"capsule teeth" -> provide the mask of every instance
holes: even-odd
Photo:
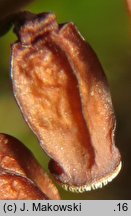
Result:
[[[86,185],[78,187],[79,186],[69,186],[66,184],[62,184],[62,186],[65,190],[77,193],[82,193],[88,191],[95,190],[101,188],[106,185],[110,182],[117,176],[120,171],[122,166],[122,162],[120,162],[120,163],[116,169],[112,174],[105,177],[104,177],[98,181],[95,182],[90,185]]]

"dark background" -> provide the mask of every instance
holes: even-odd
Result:
[[[57,15],[58,23],[72,21],[75,23],[82,34],[95,50],[103,66],[109,82],[115,111],[117,120],[116,143],[122,155],[123,167],[118,177],[111,183],[102,189],[81,194],[77,194],[65,191],[58,186],[63,199],[131,199],[131,21],[129,18],[124,0],[112,0],[108,1],[102,0],[79,0],[81,1],[73,0],[36,0],[28,4],[26,3],[31,1],[0,0],[0,18],[14,11],[18,10],[19,6],[26,4],[23,8],[26,10],[37,13],[42,12],[53,12]],[[9,33],[0,38],[0,132],[10,134],[16,137],[29,147],[43,167],[48,171],[48,158],[41,149],[36,138],[26,124],[21,115],[13,96],[9,70],[10,64],[10,44],[14,42],[17,39],[11,30]]]

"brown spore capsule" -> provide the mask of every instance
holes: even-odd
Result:
[[[43,169],[38,163],[31,152],[19,141],[15,138],[6,134],[0,134],[0,199],[55,199],[60,199],[60,196],[55,186],[49,177]]]
[[[114,143],[115,124],[115,118],[108,84],[101,65],[96,55],[90,46],[82,37],[73,23],[58,25],[54,14],[47,13],[45,14],[35,15],[31,18],[26,20],[20,25],[16,24],[15,28],[20,41],[13,44],[12,49],[11,68],[14,93],[17,101],[24,117],[30,127],[39,139],[41,146],[48,155],[52,159],[49,165],[50,170],[56,179],[64,188],[72,191],[81,192],[98,188],[112,180],[119,172],[121,167],[120,154]]]

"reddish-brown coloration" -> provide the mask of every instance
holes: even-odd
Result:
[[[12,58],[11,65],[14,93],[18,103],[27,122],[37,136],[44,151],[53,159],[50,164],[51,170],[56,179],[67,188],[71,190],[79,190],[80,187],[82,191],[94,188],[101,187],[102,183],[105,184],[112,179],[118,174],[121,165],[119,152],[114,143],[115,119],[108,85],[101,66],[94,52],[81,36],[75,26],[71,23],[59,26],[56,21],[55,15],[51,14],[42,14],[28,19],[21,25],[16,25],[16,32],[20,40],[12,46]]]
[[[131,0],[126,0],[127,5],[129,13],[131,14]]]
[[[0,172],[0,200],[43,200],[48,199],[32,182],[25,178],[25,177],[14,174],[8,173],[9,172],[2,173],[4,172]]]
[[[32,154],[21,142],[14,138],[8,135],[2,134],[0,134],[0,200],[3,199],[60,199],[59,193],[54,185],[47,175],[40,166],[35,159]]]

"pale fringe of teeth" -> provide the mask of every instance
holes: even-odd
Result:
[[[101,178],[101,179],[96,181],[89,185],[79,186],[81,187],[75,186],[70,186],[66,184],[63,184],[61,185],[65,190],[77,193],[82,193],[88,191],[94,190],[100,188],[101,188],[106,185],[110,182],[117,176],[120,171],[122,166],[122,162],[120,162],[116,169],[111,174],[106,176],[106,177]]]

